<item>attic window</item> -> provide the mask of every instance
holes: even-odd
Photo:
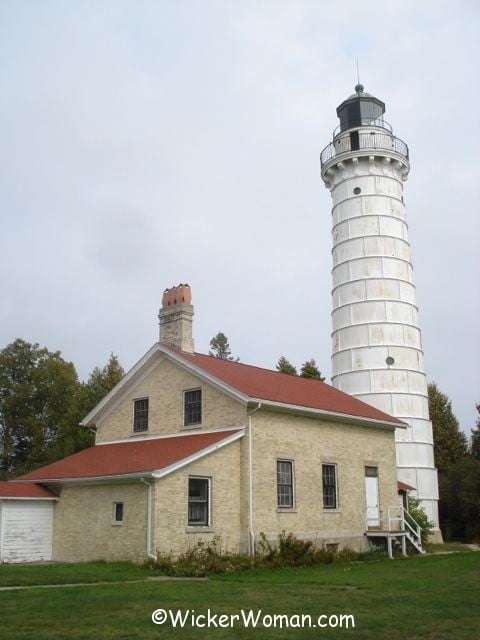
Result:
[[[202,422],[202,393],[201,389],[195,389],[184,392],[184,426],[189,426],[199,424]]]
[[[148,430],[148,408],[149,402],[148,398],[134,400],[134,409],[133,426],[133,430],[135,433],[139,432],[143,432]]]

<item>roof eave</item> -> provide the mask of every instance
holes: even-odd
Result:
[[[405,429],[408,425],[402,422],[395,422],[359,416],[304,406],[285,403],[259,398],[250,398],[249,401],[253,404],[261,403],[262,407],[290,413],[294,413],[302,415],[312,415],[318,417],[323,417],[332,421],[376,428],[383,428],[394,429],[398,428]]]
[[[80,426],[91,427],[95,425],[95,420],[104,410],[108,408],[108,405],[113,398],[123,391],[125,387],[129,384],[131,380],[154,355],[157,352],[159,344],[155,343],[145,354],[127,373],[113,389],[85,416],[80,423]]]
[[[126,392],[131,382],[155,355],[160,354],[170,359],[183,368],[220,389],[241,403],[246,405],[248,401],[249,397],[241,392],[237,389],[226,384],[220,379],[191,363],[170,349],[163,347],[158,341],[147,352],[130,370],[122,379],[90,412],[79,424],[84,427],[94,427],[98,418],[104,418],[109,412],[110,408],[109,406],[116,397]],[[148,368],[146,371],[147,375],[159,363],[155,363],[153,367]]]
[[[220,389],[241,403],[247,405],[251,398],[237,389],[227,384],[219,378],[205,371],[204,369],[193,364],[189,361],[176,354],[175,351],[162,347],[162,345],[158,343],[158,348],[160,352],[169,357],[182,367]]]
[[[41,497],[37,496],[1,496],[0,494],[0,501],[7,500],[24,500],[47,501],[57,501],[60,499],[57,497],[52,495],[52,497],[45,496]]]

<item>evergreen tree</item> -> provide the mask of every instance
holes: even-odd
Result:
[[[120,364],[116,355],[112,353],[107,363],[103,368],[95,367],[91,373],[88,380],[85,385],[85,393],[84,404],[82,408],[86,415],[119,383],[125,374],[124,370]]]
[[[307,360],[302,366],[301,369],[300,377],[307,378],[311,378],[318,379],[323,382],[325,378],[321,376],[321,372],[318,368],[314,359]]]
[[[223,360],[234,361],[238,362],[240,358],[234,358],[231,353],[231,349],[229,344],[228,339],[223,332],[219,332],[211,339],[210,344],[212,351],[209,351],[209,355]]]
[[[472,457],[480,461],[480,416],[477,419],[475,428],[471,430],[471,435],[470,452]],[[480,403],[475,406],[480,415],[480,412]]]
[[[447,471],[439,475],[439,486],[440,494],[439,511],[440,519],[447,540],[454,540],[463,539],[467,541],[475,541],[480,539],[480,460],[468,456],[461,459],[449,467]]]
[[[283,356],[281,356],[278,361],[276,368],[281,373],[297,376],[297,371],[294,365],[289,362],[288,359]]]
[[[440,473],[446,470],[452,465],[467,455],[467,442],[465,434],[460,430],[458,421],[453,413],[451,402],[446,394],[442,393],[438,388],[436,383],[428,384],[428,396],[430,416],[433,427],[433,433],[435,464]]]

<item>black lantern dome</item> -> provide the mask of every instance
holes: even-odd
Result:
[[[365,92],[363,85],[359,83],[355,88],[355,93],[348,97],[337,109],[337,114],[340,120],[340,131],[345,131],[349,129],[364,126],[376,126],[384,128],[389,126],[383,120],[383,115],[385,111],[385,104],[380,100]]]

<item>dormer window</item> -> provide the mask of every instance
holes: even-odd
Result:
[[[189,426],[201,424],[202,420],[202,393],[201,389],[195,389],[184,392],[184,426]]]
[[[133,429],[134,433],[143,432],[148,430],[148,406],[149,402],[148,398],[134,400],[134,406]]]

